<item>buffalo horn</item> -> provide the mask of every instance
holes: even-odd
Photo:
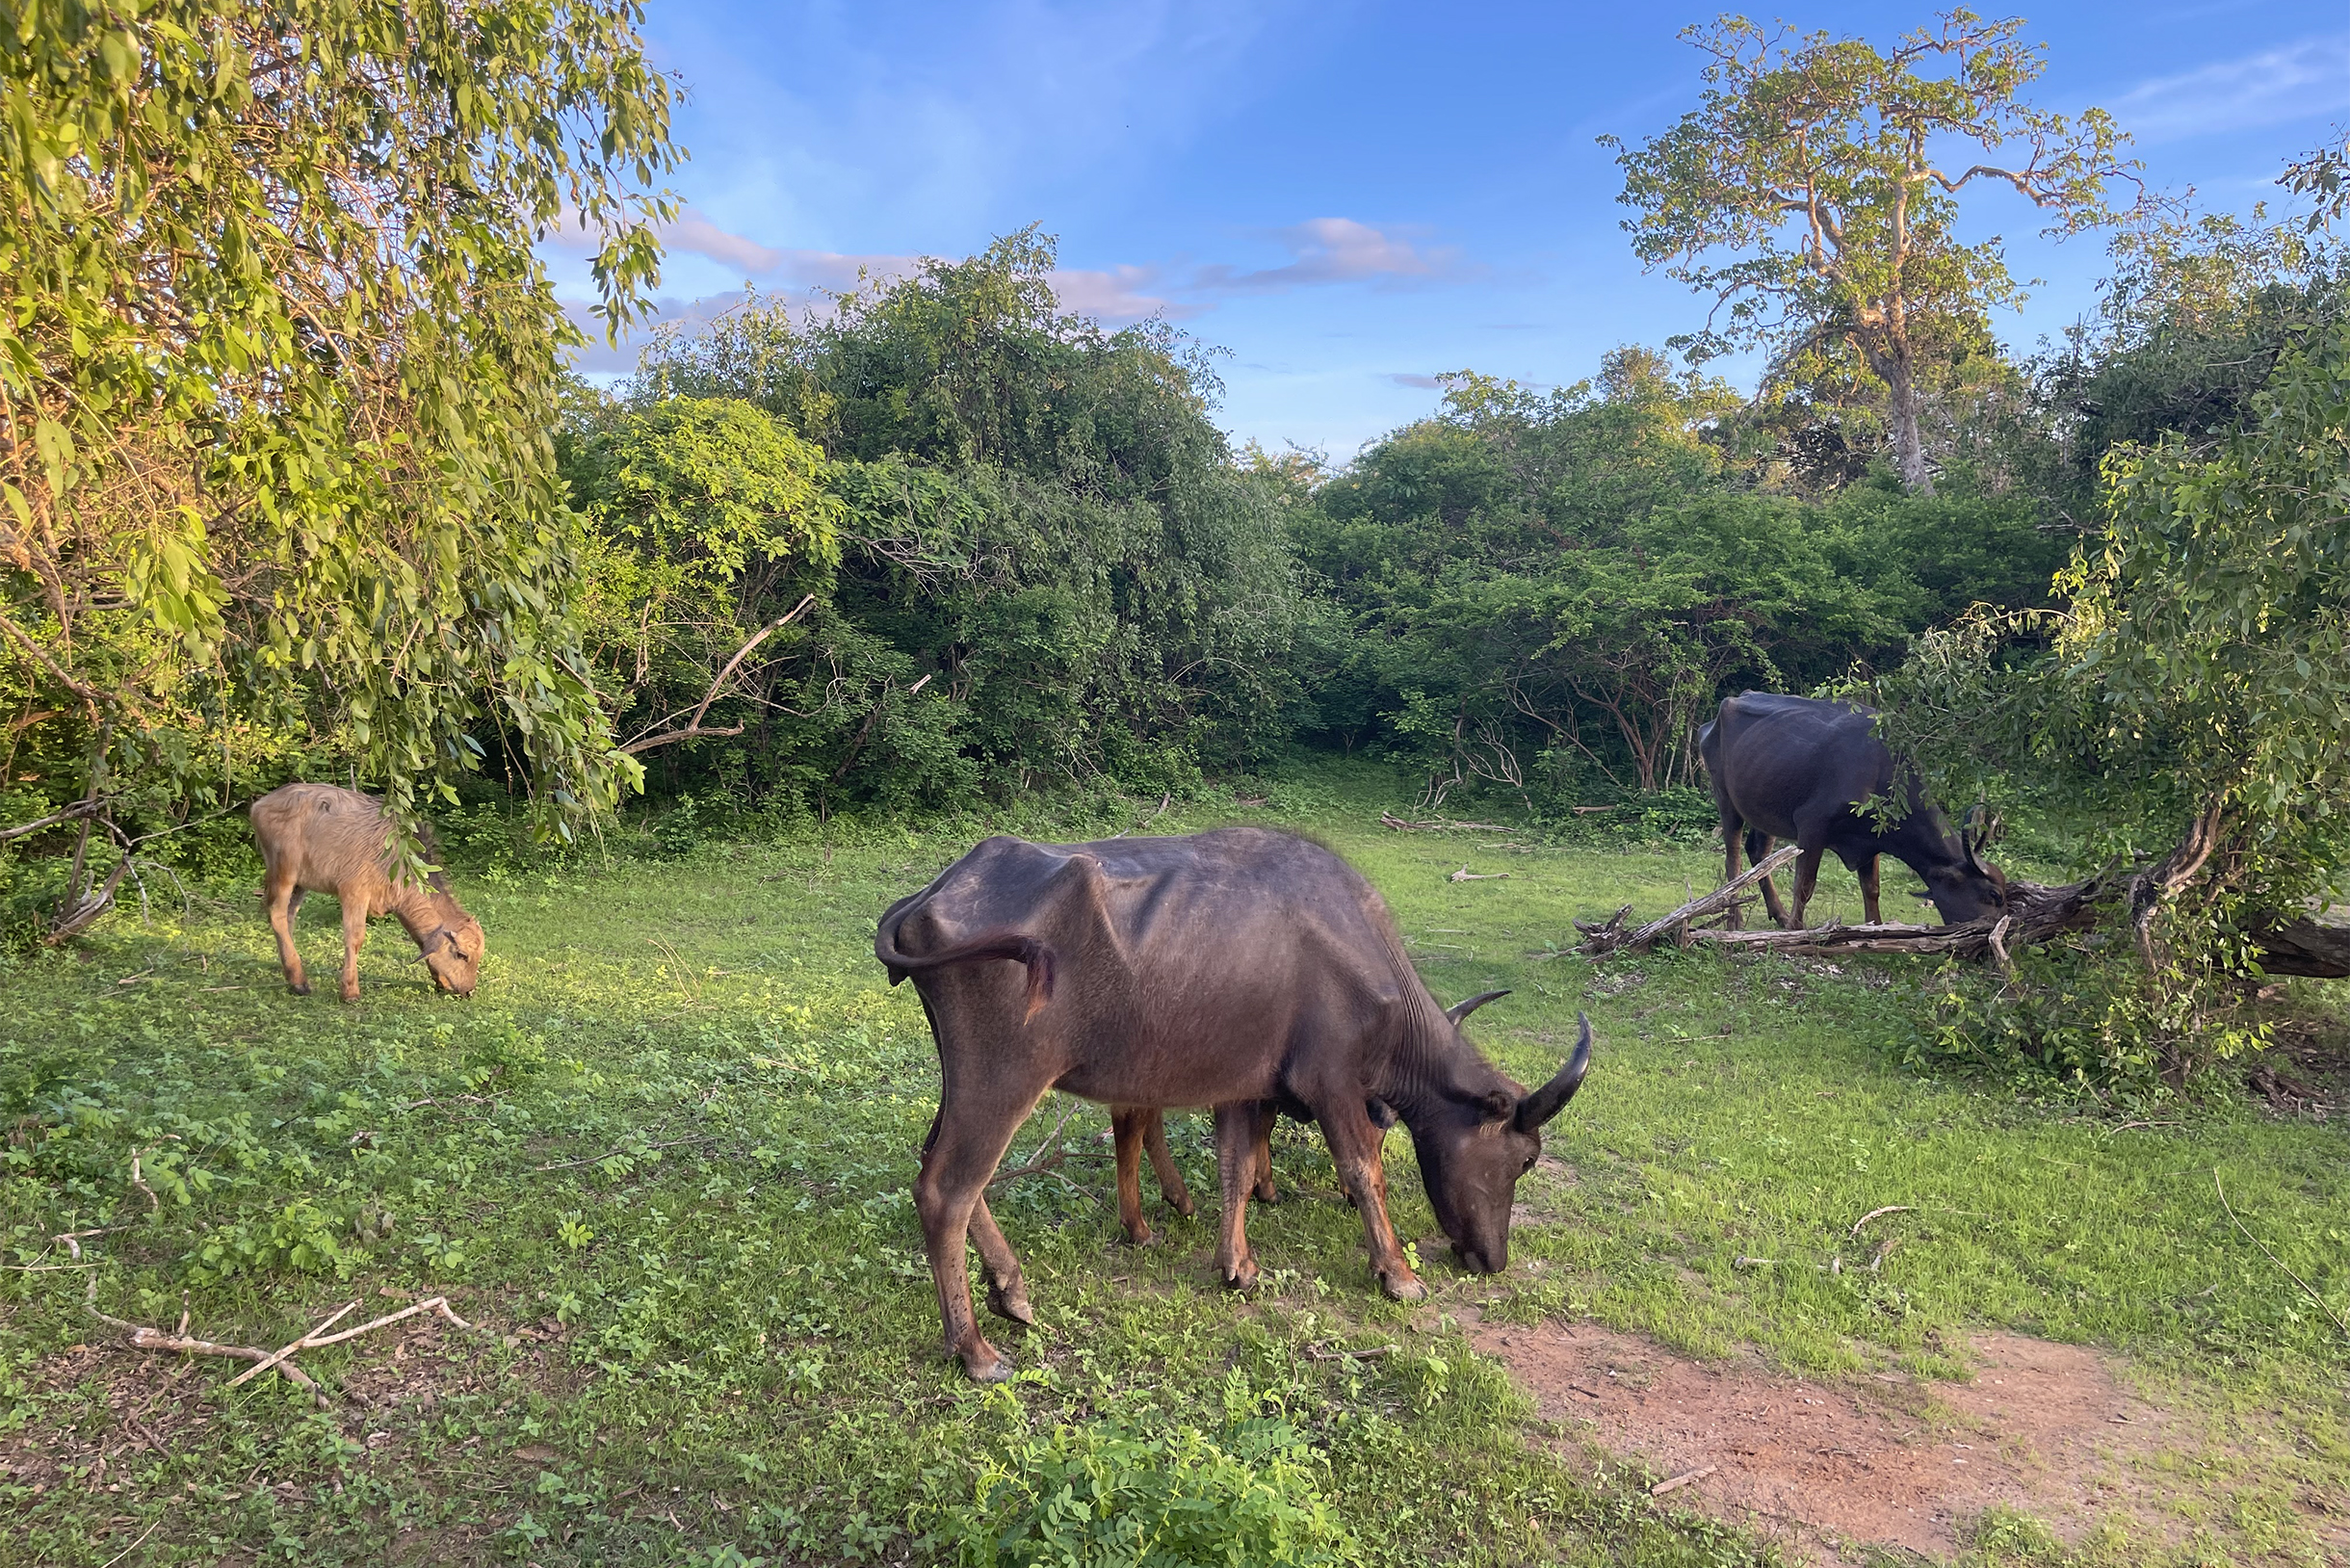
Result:
[[[1478,1007],[1512,993],[1506,989],[1480,993],[1465,1000],[1447,1009],[1445,1014],[1449,1021],[1457,1026]]]
[[[1586,1014],[1579,1013],[1580,1035],[1573,1056],[1550,1082],[1520,1099],[1513,1120],[1519,1132],[1534,1133],[1557,1114],[1578,1090],[1588,1067],[1593,1041],[1593,1032]]]

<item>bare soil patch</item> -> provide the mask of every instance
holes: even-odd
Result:
[[[2003,1506],[2030,1514],[2072,1542],[2103,1518],[2123,1516],[2136,1531],[2164,1536],[2168,1523],[2129,1461],[2165,1446],[2166,1414],[2126,1391],[2099,1351],[2002,1332],[1976,1336],[1977,1378],[1971,1384],[1931,1382],[1893,1373],[1836,1380],[1806,1379],[1771,1371],[1756,1361],[1706,1362],[1681,1356],[1639,1337],[1584,1324],[1528,1327],[1479,1322],[1468,1329],[1474,1346],[1503,1362],[1551,1421],[1584,1429],[1602,1448],[1646,1461],[1668,1477],[1715,1467],[1675,1490],[1674,1500],[1772,1534],[1808,1561],[1859,1564],[1878,1559],[1887,1546],[1936,1556],[1953,1555],[1985,1511]]]

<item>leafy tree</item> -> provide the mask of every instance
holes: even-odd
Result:
[[[2335,141],[2312,151],[2292,163],[2278,183],[2295,194],[2312,198],[2312,211],[2305,221],[2305,230],[2312,234],[2341,221],[2350,210],[2350,137],[2343,136],[2337,127]]]
[[[578,595],[602,696],[630,755],[696,737],[696,719],[743,659],[779,626],[762,623],[765,608],[788,597],[787,586],[821,588],[840,558],[838,529],[845,508],[830,488],[823,456],[770,415],[736,399],[668,399],[638,410],[612,410],[566,443],[564,469],[588,525]]]
[[[640,410],[727,398],[763,410],[823,456],[823,486],[838,516],[839,559],[806,622],[811,637],[763,650],[739,709],[718,704],[727,722],[752,714],[729,789],[822,806],[835,798],[936,803],[1053,782],[1166,787],[1203,766],[1246,761],[1285,735],[1296,690],[1290,659],[1299,602],[1282,518],[1294,484],[1238,464],[1208,413],[1217,384],[1194,346],[1159,323],[1113,332],[1060,311],[1051,287],[1052,242],[1027,230],[963,261],[928,261],[913,276],[869,285],[803,321],[756,299],[702,331],[664,336],[646,355],[627,401]],[[668,766],[733,768],[735,751],[703,749]],[[742,626],[789,608],[772,600]]]
[[[152,804],[226,792],[234,736],[255,725],[271,745],[318,739],[405,812],[421,783],[440,787],[476,764],[475,726],[494,713],[528,759],[549,821],[613,801],[631,770],[612,749],[565,608],[578,559],[550,447],[561,348],[577,340],[531,248],[566,212],[599,235],[600,309],[615,324],[640,307],[658,263],[651,223],[667,210],[640,189],[671,165],[668,83],[644,59],[635,0],[554,0],[529,6],[291,0],[264,11],[221,0],[35,0],[0,27],[0,409],[13,435],[0,454],[0,699],[13,710],[20,816],[57,807],[99,819],[151,783]]]
[[[2350,277],[2337,249],[2292,223],[2272,223],[2258,205],[2249,216],[2155,211],[2115,236],[2113,274],[2102,289],[2098,316],[2038,368],[2041,395],[2052,434],[2069,456],[2072,476],[2050,475],[2052,482],[2093,500],[2101,465],[2114,447],[2153,444],[2173,433],[2203,447],[2240,426],[2287,348],[2350,311]]]
[[[2116,159],[2123,138],[2103,111],[2089,109],[2076,121],[2027,106],[2018,95],[2043,69],[2037,50],[2019,42],[2020,18],[1987,22],[1961,9],[1882,53],[1864,41],[1815,34],[1790,40],[1735,15],[1683,34],[1709,57],[1703,101],[1671,130],[1633,150],[1611,138],[1627,179],[1621,199],[1640,214],[1625,223],[1640,258],[1717,301],[1705,330],[1673,341],[1701,358],[1754,342],[1770,346],[1782,367],[1804,366],[1815,380],[1841,353],[1882,387],[1897,470],[1912,490],[1932,489],[1922,431],[1927,381],[1958,362],[1989,353],[1987,312],[2021,298],[1997,238],[1970,245],[1956,236],[1957,193],[1978,180],[2003,183],[2053,217],[2055,233],[2106,222],[2105,184],[2135,167]],[[1994,158],[2012,143],[2025,157],[1959,167],[1945,155],[1970,145]]]
[[[2094,1043],[2075,1056],[2110,1071],[2141,1063],[2181,1074],[2195,1061],[2238,1051],[2258,1036],[2228,1022],[2236,996],[2229,981],[2257,964],[2245,930],[2336,887],[2350,859],[2350,533],[2340,525],[2341,497],[2350,491],[2350,324],[2337,323],[2283,355],[2244,426],[2210,443],[2173,434],[2149,447],[2119,449],[2108,461],[2109,524],[2079,551],[2057,584],[2070,604],[2051,615],[1981,619],[1922,640],[1886,689],[1893,739],[1935,771],[1947,798],[2027,778],[2093,804],[2106,849],[2121,859],[2134,974],[2074,989],[2069,1027]],[[2016,630],[2050,633],[2047,653],[2018,642]]]
[[[1445,416],[1401,431],[1324,485],[1292,524],[1302,562],[1350,619],[1352,636],[1330,648],[1314,726],[1349,744],[1377,738],[1429,771],[1431,796],[1476,782],[1550,805],[1586,793],[1649,791],[1695,779],[1694,730],[1732,683],[1803,686],[1830,676],[1861,651],[1885,655],[1919,621],[1926,595],[1881,546],[1887,507],[1844,516],[1790,500],[1734,492],[1710,427],[1735,400],[1718,384],[1663,373],[1660,356],[1630,349],[1608,355],[1601,380],[1543,396],[1466,372],[1450,378]]]

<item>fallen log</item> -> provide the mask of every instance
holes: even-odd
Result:
[[[2350,978],[2350,928],[2305,915],[2287,922],[2270,924],[2254,931],[2261,969],[2272,975],[2331,979]]]
[[[1577,951],[1595,956],[1621,951],[1644,952],[1668,935],[1677,946],[1706,944],[1739,951],[1768,951],[1809,955],[1860,952],[1994,958],[2005,967],[2012,950],[2048,941],[2065,932],[2089,928],[2097,924],[2096,904],[2117,898],[2125,884],[2109,875],[2053,887],[2019,880],[2011,882],[2008,907],[1998,918],[1934,926],[1893,923],[1846,925],[1840,922],[1811,928],[1740,930],[1696,928],[1695,923],[1729,907],[1744,889],[1792,857],[1796,848],[1787,845],[1736,880],[1659,918],[1629,930],[1624,928],[1628,908],[1602,927],[1576,922],[1585,938]]]
[[[1629,905],[1605,927],[1595,928],[1576,923],[1586,936],[1579,951],[1594,956],[1620,950],[1646,951],[1666,933],[1677,933],[1677,941],[1684,944],[1691,936],[1728,934],[1689,930],[1692,924],[1718,913],[1727,913],[1748,888],[1795,857],[1800,849],[1792,844],[1778,849],[1734,880],[1709,894],[1693,899],[1665,916],[1626,932],[1621,926]]]

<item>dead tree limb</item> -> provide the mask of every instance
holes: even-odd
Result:
[[[1586,935],[1580,951],[1594,956],[1620,950],[1648,951],[1659,938],[1676,931],[1684,944],[1694,936],[1741,933],[1699,933],[1688,928],[1693,923],[1729,910],[1746,889],[1798,855],[1798,846],[1785,845],[1756,864],[1738,877],[1712,892],[1691,900],[1665,916],[1626,932],[1613,923],[1595,931],[1585,927]]]
[[[1618,951],[1643,951],[1670,932],[1682,945],[1709,945],[1738,951],[1763,951],[1814,956],[1861,953],[1947,955],[1971,959],[1998,956],[2097,925],[2099,905],[2117,899],[2132,879],[2107,873],[2079,883],[2051,887],[2018,880],[2011,883],[2008,905],[1998,918],[1937,926],[1887,923],[1872,925],[1832,925],[1803,929],[1723,930],[1684,928],[1686,924],[1727,904],[1728,899],[1744,884],[1776,868],[1794,849],[1784,847],[1731,884],[1628,932],[1616,921],[1599,928],[1579,924],[1586,938],[1579,951],[1596,955]]]
[[[688,739],[729,737],[742,734],[744,726],[705,728],[700,721],[742,662],[773,633],[793,621],[815,601],[812,592],[783,615],[762,627],[738,648],[713,682],[683,728],[640,737],[623,744],[618,749],[633,756],[656,747]]]
[[[177,1331],[170,1333],[107,1315],[95,1305],[96,1276],[93,1272],[87,1279],[84,1307],[90,1317],[125,1334],[125,1346],[144,1350],[218,1356],[256,1363],[229,1383],[232,1388],[266,1372],[274,1372],[307,1392],[319,1409],[331,1408],[326,1393],[292,1358],[299,1351],[337,1344],[429,1311],[461,1329],[474,1326],[452,1310],[445,1295],[431,1297],[352,1329],[329,1335],[324,1331],[357,1307],[354,1299],[300,1339],[274,1352],[193,1338],[187,1334],[188,1315],[184,1310]],[[83,1262],[77,1237],[90,1232],[57,1237],[65,1242],[77,1264]]]
[[[2272,975],[2331,979],[2350,978],[2350,926],[2334,925],[2308,914],[2286,921],[2272,916],[2255,926],[2253,933],[2259,950],[2259,960],[2262,969]]]

